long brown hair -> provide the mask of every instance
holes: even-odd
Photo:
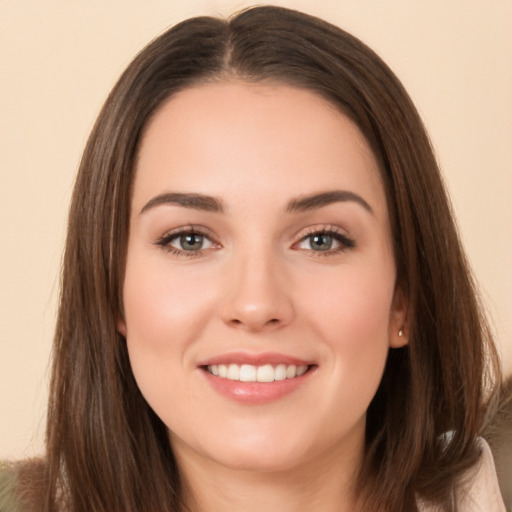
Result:
[[[392,223],[398,281],[409,301],[409,346],[390,351],[382,383],[368,410],[365,459],[359,478],[359,495],[366,511],[413,511],[417,497],[439,503],[445,511],[451,510],[449,495],[458,478],[478,457],[476,438],[482,425],[485,402],[500,371],[490,333],[479,306],[471,274],[460,244],[438,167],[427,135],[416,110],[400,82],[376,54],[353,36],[323,21],[292,10],[274,7],[258,7],[241,12],[227,21],[203,17],[185,20],[156,39],[134,59],[111,92],[98,118],[84,151],[72,200],[62,276],[61,301],[55,338],[47,430],[44,511],[99,512],[182,511],[180,477],[164,425],[144,400],[132,375],[124,338],[117,332],[116,323],[123,314],[122,289],[132,182],[138,147],[145,125],[165,99],[194,83],[235,78],[250,81],[270,81],[305,88],[325,97],[358,125],[379,160]]]

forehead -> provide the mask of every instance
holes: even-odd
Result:
[[[377,208],[385,208],[385,200],[378,164],[366,140],[354,123],[333,105],[320,96],[310,91],[286,85],[251,83],[235,80],[226,82],[201,84],[184,90],[174,95],[159,108],[146,127],[139,150],[134,191],[134,204],[165,188],[178,191],[205,193],[222,197],[235,197],[248,191],[259,192],[271,199],[284,191],[292,195],[305,195],[317,190],[346,188],[372,195]]]

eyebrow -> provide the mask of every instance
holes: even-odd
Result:
[[[154,197],[145,204],[139,213],[141,214],[157,206],[167,204],[175,205],[193,209],[216,213],[220,213],[224,212],[223,202],[217,198],[200,194],[186,193],[164,193]]]
[[[355,202],[361,206],[370,213],[374,214],[373,210],[367,201],[357,194],[353,192],[345,190],[334,190],[305,196],[294,199],[288,203],[286,210],[289,213],[304,212],[324,207],[337,202]]]
[[[374,213],[369,203],[356,193],[345,190],[333,190],[299,197],[291,200],[286,207],[286,213],[299,213],[321,208],[337,202],[354,202],[359,205],[372,214]],[[156,195],[146,203],[141,210],[140,214],[158,206],[168,204],[215,213],[222,213],[225,211],[223,203],[221,199],[211,196],[193,193],[183,193],[170,192]]]

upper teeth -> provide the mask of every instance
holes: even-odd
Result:
[[[233,380],[248,382],[270,382],[294,378],[303,375],[308,369],[308,365],[299,365],[301,366],[280,364],[273,366],[269,364],[257,366],[246,364],[241,365],[235,364],[221,365],[209,365],[207,368],[208,372],[216,376]]]

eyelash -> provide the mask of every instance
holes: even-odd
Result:
[[[154,243],[163,249],[167,252],[176,257],[191,258],[199,257],[212,248],[201,249],[197,251],[189,251],[178,249],[170,245],[173,241],[182,236],[187,235],[194,235],[202,237],[208,240],[215,246],[220,247],[219,243],[215,241],[209,231],[197,226],[186,226],[165,234]],[[332,250],[318,251],[311,249],[303,249],[315,257],[319,256],[322,257],[333,256],[339,253],[352,249],[356,247],[355,241],[344,234],[335,226],[309,227],[296,243],[291,247],[295,247],[315,235],[332,237],[335,241],[339,243],[339,247]]]
[[[185,235],[194,235],[202,237],[211,241],[212,244],[217,246],[221,245],[215,242],[209,231],[203,228],[195,226],[186,226],[165,234],[156,241],[156,245],[161,247],[167,252],[176,257],[192,258],[201,256],[206,251],[210,249],[201,249],[197,251],[187,251],[178,249],[170,245],[175,239]]]
[[[321,227],[315,226],[306,229],[306,232],[301,236],[299,241],[293,245],[296,246],[309,238],[311,238],[316,235],[332,237],[335,241],[339,243],[339,247],[332,250],[320,251],[315,251],[312,249],[306,249],[309,253],[315,257],[324,257],[333,256],[345,251],[356,248],[356,244],[354,240],[343,233],[335,226],[323,226]]]

